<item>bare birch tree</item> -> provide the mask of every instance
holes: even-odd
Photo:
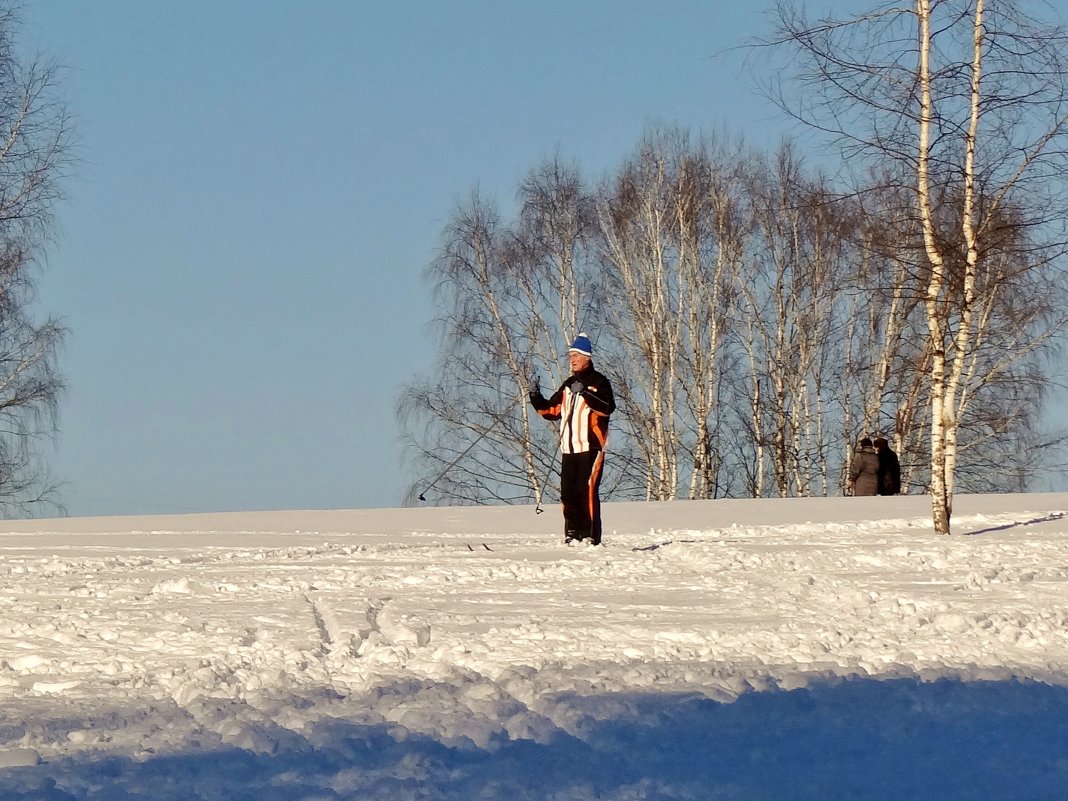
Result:
[[[846,315],[848,351],[844,371],[851,385],[860,389],[861,407],[853,408],[845,398],[845,430],[850,435],[850,448],[861,434],[886,437],[902,459],[902,491],[906,493],[920,464],[924,478],[928,473],[926,409],[930,348],[926,332],[919,273],[902,242],[908,238],[913,217],[911,194],[901,191],[886,174],[872,179],[871,188],[858,198],[856,245],[859,276],[857,300]]]
[[[49,478],[38,446],[53,433],[58,398],[63,386],[56,359],[66,331],[57,319],[35,320],[31,309],[34,299],[34,271],[39,265],[53,225],[52,210],[60,195],[59,185],[71,163],[72,129],[66,105],[60,96],[57,66],[19,57],[16,46],[18,19],[14,2],[0,2],[0,509],[6,514],[33,514],[61,509],[55,485]]]
[[[608,327],[626,369],[616,391],[644,479],[646,500],[716,497],[720,490],[719,404],[721,378],[726,350],[728,309],[745,242],[745,215],[740,213],[739,149],[709,136],[693,143],[686,132],[677,130],[647,134],[635,155],[605,182],[598,194],[596,215],[600,265],[607,294]]]
[[[532,170],[517,191],[519,217],[511,224],[502,221],[498,208],[476,192],[454,211],[444,229],[441,255],[427,269],[427,278],[434,284],[438,316],[434,323],[439,343],[439,359],[431,375],[413,382],[404,389],[397,407],[415,479],[408,489],[408,503],[424,493],[428,484],[434,484],[434,503],[479,503],[531,501],[557,492],[551,478],[558,461],[557,433],[528,407],[527,384],[535,373],[552,384],[563,379],[563,354],[581,319],[580,304],[597,294],[597,281],[588,272],[585,240],[589,237],[590,205],[577,168],[564,164],[557,156]],[[620,482],[619,465],[609,463],[603,485],[607,497]]]
[[[737,299],[733,309],[738,321],[736,340],[748,373],[747,403],[751,405],[754,446],[758,449],[755,494],[765,494],[764,461],[770,470],[771,492],[779,496],[826,494],[833,483],[837,487],[835,449],[842,442],[841,423],[833,418],[834,397],[857,394],[857,387],[844,386],[843,361],[850,339],[841,307],[859,280],[852,250],[853,220],[820,179],[807,178],[793,147],[785,145],[771,164],[752,171],[750,184],[755,234],[744,270],[737,273]]]
[[[684,154],[678,164],[675,189],[672,195],[675,214],[673,232],[680,268],[679,285],[683,342],[679,362],[679,378],[685,409],[682,419],[690,424],[688,451],[690,468],[687,497],[693,499],[718,497],[727,485],[719,476],[724,464],[721,420],[723,415],[721,391],[728,353],[730,309],[735,295],[734,278],[740,270],[750,235],[748,206],[741,177],[745,159],[739,147],[722,147],[715,141],[701,141],[692,153]]]
[[[441,256],[427,269],[428,278],[435,282],[436,300],[441,311],[435,323],[441,344],[435,378],[418,381],[405,388],[397,407],[404,427],[417,427],[408,440],[413,461],[423,467],[423,475],[409,490],[410,501],[436,478],[436,497],[459,503],[480,503],[524,496],[532,467],[517,448],[506,421],[515,418],[526,384],[523,345],[530,340],[531,316],[515,280],[516,266],[509,261],[509,235],[494,206],[475,192],[466,203],[457,208],[445,228]]]
[[[672,178],[669,152],[654,138],[648,138],[642,145],[638,155],[620,169],[617,176],[601,192],[597,203],[599,230],[603,240],[603,269],[618,311],[611,322],[614,334],[630,368],[626,380],[617,382],[616,396],[629,411],[628,421],[645,465],[646,500],[669,500],[676,497],[679,481],[680,435],[675,423],[676,373],[681,344],[681,322],[677,284],[677,265],[668,246],[668,230],[674,221],[670,197]]]
[[[989,384],[989,362],[977,361],[977,351],[993,329],[1016,324],[989,295],[1006,293],[1010,276],[1000,275],[991,238],[1005,241],[998,229],[1005,219],[1015,220],[1015,269],[1050,272],[1060,269],[1064,250],[1063,230],[1056,224],[1066,213],[1065,111],[1068,94],[1064,29],[1027,19],[1010,0],[915,0],[912,8],[885,4],[857,17],[809,22],[793,5],[779,4],[780,44],[788,44],[799,57],[795,77],[811,91],[798,105],[779,98],[802,120],[834,136],[852,162],[876,163],[912,187],[914,215],[906,245],[920,241],[912,256],[921,285],[929,347],[925,349],[930,417],[930,491],[935,532],[949,534],[958,460],[966,451],[960,441],[963,417],[976,382]],[[1028,338],[1005,354],[1006,361],[1026,362],[1048,342],[1063,320],[1063,294],[1059,292],[1042,325],[1026,327]],[[1028,257],[1041,250],[1042,260]]]

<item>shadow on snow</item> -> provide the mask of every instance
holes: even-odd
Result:
[[[1041,517],[1023,521],[1016,521],[998,526],[990,527],[976,531],[964,532],[963,536],[975,536],[1022,527],[1037,525],[1048,522],[1058,521],[1065,517],[1065,513],[1061,512],[1054,512]]]
[[[557,727],[540,741],[501,739],[482,749],[469,742],[449,746],[420,733],[397,737],[395,725],[366,725],[340,719],[321,720],[303,733],[280,739],[277,751],[268,755],[228,748],[134,760],[126,757],[72,758],[0,771],[0,797],[5,801],[67,801],[147,799],[154,801],[327,801],[366,799],[588,799],[888,799],[1017,799],[1061,801],[1068,796],[1068,688],[1023,681],[982,682],[850,679],[791,691],[750,692],[727,704],[690,694],[560,695],[554,698],[576,712],[570,735]]]

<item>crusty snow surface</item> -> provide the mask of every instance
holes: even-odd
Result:
[[[952,537],[933,534],[927,497],[807,499],[604,505],[605,547],[563,545],[557,509],[503,506],[0,521],[0,800],[282,801],[468,799],[760,799],[1059,799],[1068,792],[1068,494],[957,496]]]

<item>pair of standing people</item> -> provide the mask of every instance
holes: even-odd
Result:
[[[887,439],[880,437],[873,440],[865,436],[860,442],[851,462],[848,488],[854,496],[898,495],[901,489],[900,466],[897,454],[890,448]]]
[[[571,374],[548,399],[543,396],[537,376],[532,378],[528,394],[533,407],[543,418],[560,421],[560,446],[562,454],[560,495],[563,507],[565,542],[587,541],[595,545],[601,544],[602,534],[599,489],[608,434],[608,420],[616,407],[611,382],[593,367],[592,344],[587,334],[580,332],[567,352]]]

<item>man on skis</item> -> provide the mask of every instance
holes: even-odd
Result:
[[[565,542],[588,541],[595,545],[600,544],[602,536],[599,490],[608,431],[608,419],[616,407],[610,381],[593,367],[592,346],[587,334],[579,333],[570,347],[568,354],[572,374],[547,400],[542,394],[537,376],[533,377],[529,388],[531,404],[543,418],[560,421],[561,464],[561,497],[564,519]]]

